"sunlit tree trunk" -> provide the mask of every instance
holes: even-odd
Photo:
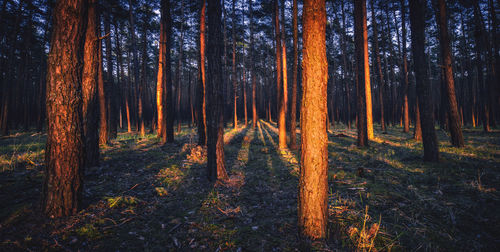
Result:
[[[357,80],[358,112],[357,116],[358,120],[357,127],[358,125],[358,146],[362,147],[368,145],[369,133],[369,126],[371,115],[371,109],[369,115],[368,107],[371,107],[371,98],[370,84],[369,69],[367,37],[366,14],[366,0],[355,0],[354,5],[355,29],[355,44],[356,66],[357,67],[356,76]],[[367,104],[369,100],[370,104]],[[372,129],[372,135],[373,133],[373,127]]]
[[[157,79],[156,93],[157,117],[157,134],[159,138],[163,139],[163,134],[167,134],[165,129],[166,125],[165,110],[165,90],[166,76],[167,74],[165,65],[166,63],[166,54],[169,52],[166,52],[166,43],[167,30],[166,28],[168,25],[166,5],[167,5],[166,0],[161,0],[160,7],[161,16],[160,19],[160,36],[159,55],[159,59]]]
[[[228,177],[226,171],[225,166],[223,133],[224,113],[223,75],[222,66],[222,52],[223,48],[222,29],[222,25],[221,0],[208,0],[208,46],[210,49],[207,54],[208,66],[208,72],[206,84],[207,102],[207,163],[208,177],[210,181],[221,180],[227,180]]]
[[[83,108],[82,112],[83,118],[83,129],[85,140],[85,165],[88,167],[96,166],[99,162],[99,136],[98,132],[99,128],[98,119],[99,114],[98,91],[98,82],[99,60],[98,55],[99,45],[100,41],[98,37],[98,28],[99,20],[97,12],[97,0],[88,0],[88,16],[83,57],[84,63],[82,78],[82,86]]]
[[[441,54],[444,71],[444,76],[446,91],[447,105],[449,116],[449,120],[450,124],[449,127],[451,135],[451,144],[457,147],[463,147],[464,143],[458,111],[458,107],[456,98],[453,72],[452,65],[452,55],[451,51],[446,12],[446,5],[445,0],[438,0],[438,5],[436,18],[438,21],[439,31],[439,38],[441,50]]]
[[[328,161],[326,121],[327,113],[327,91],[328,65],[326,55],[326,41],[325,37],[326,19],[325,0],[305,0],[303,10],[303,59],[302,63],[303,69],[302,75],[303,91],[300,120],[301,132],[301,165],[299,181],[298,218],[299,231],[302,236],[312,239],[321,239],[326,237],[326,229],[328,217],[328,183],[327,179]]]
[[[206,0],[201,0],[200,16],[199,31],[199,49],[200,53],[198,65],[199,65],[199,74],[200,76],[197,91],[198,122],[198,145],[206,145],[207,143],[206,134],[207,136],[206,115],[206,96],[205,63],[205,37],[206,25],[205,21],[206,13]]]
[[[291,120],[290,126],[291,130],[290,135],[290,149],[297,149],[297,144],[296,127],[297,129],[296,120],[297,120],[296,116],[297,108],[296,109],[297,101],[297,86],[298,64],[298,13],[297,0],[293,0],[293,21],[292,19],[293,27],[293,51],[292,74],[292,90],[291,105],[290,122]]]
[[[83,173],[85,146],[83,134],[82,103],[82,75],[85,35],[87,20],[87,1],[82,0],[57,1],[54,11],[54,27],[52,32],[51,47],[48,59],[47,86],[47,95],[46,99],[48,123],[46,152],[45,153],[45,174],[42,199],[42,209],[47,216],[54,217],[68,216],[76,213],[81,206],[83,183]]]
[[[286,138],[286,114],[284,106],[283,76],[282,53],[281,29],[280,22],[279,7],[278,0],[274,0],[274,19],[275,37],[276,59],[276,69],[277,91],[277,118],[279,134],[279,148],[281,149],[287,147]]]
[[[424,152],[424,161],[437,162],[439,161],[439,154],[438,143],[434,124],[432,92],[427,70],[427,62],[425,54],[425,16],[426,0],[410,0],[411,45],[415,64],[415,72],[417,93],[419,104]]]
[[[287,62],[286,42],[285,19],[285,0],[282,0],[281,5],[281,30],[282,56],[283,86],[282,90],[283,92],[283,102],[282,107],[283,105],[284,114],[283,118],[280,117],[281,120],[284,120],[282,127],[280,123],[280,130],[284,130],[285,142],[285,149],[286,147],[286,125],[288,114],[288,85]]]

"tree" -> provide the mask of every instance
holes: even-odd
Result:
[[[256,77],[255,68],[254,47],[254,38],[253,29],[254,25],[253,14],[253,5],[252,0],[249,0],[250,24],[249,23],[250,35],[250,53],[249,51],[250,57],[250,70],[252,85],[252,126],[254,130],[256,127],[258,118],[257,117],[257,111],[256,90]]]
[[[85,145],[83,136],[82,101],[82,73],[84,48],[88,2],[84,0],[57,1],[54,12],[54,27],[52,32],[51,47],[48,59],[47,86],[47,113],[48,123],[45,165],[45,174],[42,201],[42,209],[46,215],[55,217],[68,216],[76,213],[81,206],[83,184],[84,150]]]
[[[201,0],[200,16],[199,31],[199,59],[198,63],[199,71],[199,79],[197,91],[198,122],[198,145],[206,145],[207,143],[206,134],[207,136],[206,115],[206,90],[205,67],[205,37],[206,25],[205,21],[206,9],[206,0]]]
[[[406,43],[406,20],[405,16],[406,12],[405,7],[405,1],[401,0],[401,9],[402,31],[402,71],[403,77],[402,75],[403,81],[403,119],[404,127],[403,132],[408,133],[409,131],[409,111],[408,98],[409,86],[407,65],[407,61],[406,50],[407,50]]]
[[[163,135],[162,142],[165,143],[172,143],[174,140],[174,131],[173,127],[174,121],[174,111],[173,104],[174,106],[173,97],[173,85],[171,71],[171,55],[170,51],[172,42],[171,36],[172,32],[172,28],[171,5],[170,0],[165,0],[165,14],[167,19],[166,24],[166,49],[165,64],[166,78],[165,93],[166,117],[165,134]]]
[[[297,101],[297,86],[298,64],[298,13],[297,0],[293,0],[293,49],[292,75],[292,90],[291,105],[290,122],[291,120],[290,126],[291,130],[290,135],[290,149],[297,149],[296,124],[296,117],[297,107],[296,109]]]
[[[282,50],[282,40],[280,24],[279,17],[279,7],[278,0],[274,0],[274,19],[275,37],[276,59],[276,70],[277,92],[277,104],[279,136],[279,148],[282,149],[287,147],[286,138],[286,114],[284,105],[285,101],[283,85],[283,79]]]
[[[428,77],[427,66],[427,62],[425,54],[425,16],[426,0],[410,0],[410,13],[411,35],[411,42],[415,68],[415,73],[417,93],[418,98],[424,151],[424,161],[437,162],[439,161],[439,156],[438,143],[435,129],[433,111],[434,112],[431,86]]]
[[[376,15],[375,7],[374,2],[376,1],[371,1],[372,16],[373,34],[373,47],[374,49],[376,69],[379,80],[379,92],[380,114],[380,118],[381,130],[385,132],[386,128],[384,114],[384,97],[383,92],[384,94],[385,83],[384,76],[382,70],[380,55],[379,48],[378,33]]]
[[[438,22],[439,30],[439,38],[441,50],[441,54],[443,65],[444,78],[446,90],[446,94],[449,119],[449,127],[451,135],[451,144],[457,147],[464,147],[464,141],[462,133],[460,120],[458,112],[458,107],[456,98],[452,62],[452,55],[451,51],[446,12],[446,5],[445,0],[438,0],[438,5],[436,18]]]
[[[104,77],[103,63],[102,42],[99,38],[98,45],[98,85],[99,107],[99,143],[103,145],[107,145],[109,141],[108,112],[108,108],[106,100],[106,92],[107,90],[105,86]]]
[[[220,0],[209,0],[207,13],[208,17],[208,47],[210,48],[207,55],[208,71],[206,83],[207,113],[207,163],[208,177],[210,181],[221,180],[227,180],[227,175],[225,167],[223,132],[224,114],[223,78],[222,63],[222,52],[223,48],[222,29],[222,21],[221,4]]]
[[[358,146],[362,147],[368,145],[369,134],[369,126],[371,115],[371,110],[367,109],[371,106],[371,98],[370,83],[369,70],[368,51],[366,17],[366,0],[355,0],[354,5],[355,31],[355,43],[356,65],[357,68],[356,72],[357,94],[358,116],[357,115],[358,121],[357,125],[358,131]],[[370,104],[367,104],[369,100]],[[372,135],[373,133],[373,127],[372,129]]]
[[[233,125],[234,129],[237,129],[238,125],[237,109],[237,97],[238,97],[237,93],[238,87],[236,73],[236,34],[235,21],[236,17],[235,12],[235,6],[236,0],[233,0],[232,3],[232,51],[233,49],[232,56],[232,73],[233,95],[233,121],[234,119]]]
[[[327,89],[328,67],[326,56],[326,41],[325,37],[326,23],[326,9],[324,0],[305,0],[303,11],[303,59],[302,63],[303,69],[302,75],[303,93],[301,108],[300,123],[302,132],[301,151],[301,165],[299,181],[298,222],[301,235],[313,239],[320,239],[325,237],[328,214],[327,194],[328,186],[327,176],[328,160],[326,123],[327,109]]]
[[[168,21],[167,16],[167,11],[166,9],[168,0],[161,0],[160,7],[161,16],[160,19],[160,34],[159,57],[156,92],[157,110],[157,134],[159,138],[163,139],[163,136],[166,135],[166,129],[165,106],[165,95],[166,75],[169,74],[166,70],[166,53],[167,55],[166,47],[167,41],[166,43]]]
[[[85,156],[85,165],[88,167],[96,166],[99,162],[99,151],[98,118],[99,114],[98,105],[98,93],[97,89],[99,65],[98,50],[100,41],[98,37],[98,28],[99,20],[97,12],[97,0],[88,0],[89,2],[87,18],[87,22],[84,51],[84,65],[82,77],[82,86],[83,108],[82,112],[83,118],[83,128],[85,139],[85,145],[86,149]]]

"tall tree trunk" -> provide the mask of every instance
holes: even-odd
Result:
[[[148,30],[147,23],[147,15],[145,12],[142,28],[143,29],[142,36],[142,48],[141,71],[138,96],[139,100],[138,106],[140,123],[139,121],[140,131],[140,136],[144,137],[146,133],[145,124],[146,118],[145,118],[147,90],[147,63],[148,59],[147,48],[147,34]]]
[[[274,0],[274,14],[275,36],[276,60],[277,69],[276,67],[277,93],[277,105],[279,136],[279,148],[282,149],[287,148],[286,135],[286,115],[284,105],[284,95],[282,73],[283,75],[282,54],[281,29],[280,22],[279,7],[278,0]]]
[[[376,17],[376,13],[374,5],[374,1],[371,1],[372,15],[373,35],[375,59],[376,59],[376,64],[377,72],[379,80],[379,92],[380,114],[380,118],[381,130],[385,133],[386,129],[384,114],[384,97],[383,93],[385,86],[384,76],[382,70],[380,55],[379,48],[378,33]]]
[[[177,80],[176,81],[177,89],[176,87],[177,97],[176,111],[177,127],[177,132],[181,133],[181,95],[182,97],[181,83],[183,76],[183,66],[182,62],[183,58],[184,36],[184,2],[181,0],[181,25],[180,30],[179,47],[178,64],[177,62],[176,76]]]
[[[232,73],[233,95],[233,121],[234,119],[233,125],[234,129],[237,129],[238,125],[237,108],[237,91],[238,87],[236,73],[236,34],[235,21],[236,17],[235,12],[235,6],[236,0],[232,0],[232,51],[233,49],[232,56]]]
[[[483,23],[481,15],[481,11],[479,6],[479,2],[473,0],[473,10],[475,30],[474,33],[476,45],[475,44],[476,52],[476,63],[478,78],[478,86],[482,96],[484,100],[482,102],[482,118],[483,128],[485,132],[490,132],[490,103],[486,97],[489,97],[488,92],[487,83],[485,83],[483,69],[484,67],[482,58],[485,56],[484,54],[486,46],[486,42],[484,36],[486,36],[484,33]]]
[[[252,0],[249,0],[250,24],[249,23],[250,35],[250,50],[249,54],[250,64],[250,71],[252,84],[252,126],[254,130],[256,127],[258,118],[257,117],[256,84],[255,62],[254,53],[254,42],[253,27],[254,23],[253,16],[253,5]]]
[[[290,149],[297,149],[296,122],[297,118],[296,117],[297,107],[296,109],[297,99],[297,86],[298,64],[298,13],[297,0],[293,0],[293,49],[292,75],[292,90],[291,105],[290,122],[291,120],[290,126],[291,130],[290,139]]]
[[[76,213],[81,206],[83,183],[83,173],[85,146],[83,134],[82,103],[82,72],[85,36],[87,17],[87,1],[83,0],[57,1],[54,12],[54,26],[51,41],[51,47],[48,59],[47,88],[47,95],[46,100],[48,121],[47,142],[45,156],[45,174],[42,201],[42,209],[47,216],[54,217],[68,216]]]
[[[280,129],[280,130],[284,130],[285,142],[285,146],[286,144],[286,134],[287,134],[286,130],[286,125],[288,114],[288,80],[287,69],[286,42],[285,19],[285,1],[287,0],[282,0],[281,5],[281,35],[282,51],[281,49],[282,55],[282,61],[283,67],[282,65],[283,77],[283,104],[282,104],[284,112],[284,116],[283,116],[282,120],[284,120],[283,125]]]
[[[442,60],[444,69],[444,77],[446,89],[446,94],[450,125],[449,126],[451,137],[451,144],[457,147],[463,147],[464,143],[458,111],[458,107],[456,98],[453,72],[452,65],[452,59],[446,12],[446,5],[445,0],[438,0],[438,5],[436,18],[438,22],[439,30],[439,36]]]
[[[205,46],[206,16],[206,0],[201,0],[200,16],[199,33],[199,49],[200,53],[198,65],[199,65],[199,81],[197,91],[198,122],[198,145],[207,145],[207,141],[206,110],[206,90],[205,67]]]
[[[410,0],[411,42],[415,68],[416,85],[419,104],[424,152],[424,161],[437,162],[439,161],[439,155],[438,142],[435,130],[433,111],[434,111],[431,86],[428,78],[427,65],[428,63],[425,54],[425,16],[426,0]]]
[[[371,100],[370,82],[367,40],[366,13],[366,0],[355,0],[354,5],[355,29],[355,44],[356,66],[357,67],[356,74],[358,110],[357,116],[358,120],[357,127],[358,125],[358,146],[362,147],[368,145],[369,135],[369,118],[372,116],[368,114],[368,100]]]
[[[84,53],[84,64],[82,78],[82,85],[83,107],[82,113],[83,117],[83,129],[85,140],[85,146],[86,150],[85,155],[85,167],[91,167],[99,165],[99,149],[98,118],[99,114],[98,105],[98,84],[99,60],[98,55],[99,45],[98,30],[99,20],[97,12],[97,0],[88,0],[88,17],[85,40]]]
[[[136,102],[137,108],[136,106],[137,111],[136,116],[137,114],[136,123],[136,131],[140,131],[140,126],[142,123],[143,118],[142,117],[142,113],[140,113],[142,109],[142,100],[140,94],[139,88],[140,82],[140,76],[138,56],[137,48],[136,43],[135,24],[133,12],[132,10],[133,8],[132,0],[129,0],[129,18],[130,40],[131,43],[130,48],[132,52],[132,65],[134,81],[134,91],[135,91],[133,95]]]
[[[103,145],[107,145],[109,141],[108,121],[107,112],[106,91],[104,79],[103,60],[102,46],[102,42],[99,38],[98,51],[98,60],[99,64],[98,69],[98,85],[99,107],[99,143]]]
[[[348,73],[347,54],[347,50],[346,46],[347,42],[346,33],[346,22],[344,4],[344,0],[341,0],[342,23],[341,45],[342,49],[342,57],[343,65],[342,70],[344,86],[345,86],[346,102],[346,106],[347,110],[346,113],[347,125],[348,129],[351,129],[351,120],[350,89],[349,81],[347,79],[349,78]]]
[[[170,52],[166,51],[167,30],[168,22],[166,6],[167,5],[166,0],[161,0],[160,6],[161,4],[160,31],[159,60],[158,72],[157,77],[156,96],[157,108],[157,134],[160,139],[163,139],[164,134],[166,134],[165,101],[165,93],[166,75],[170,73],[166,73],[166,54]]]
[[[222,66],[222,52],[223,48],[222,29],[222,21],[221,4],[220,0],[209,0],[207,13],[208,17],[208,46],[210,49],[207,54],[208,64],[208,77],[206,82],[207,100],[207,163],[208,177],[210,181],[221,180],[227,180],[228,178],[225,167],[223,132],[224,114],[223,75]]]
[[[106,96],[108,119],[108,126],[110,140],[116,138],[117,134],[117,122],[116,117],[117,113],[115,103],[116,103],[115,86],[113,75],[112,47],[111,39],[110,16],[109,11],[104,11],[105,18],[104,19],[104,28],[106,36],[105,40],[106,54],[107,71],[106,82]]]
[[[325,0],[304,1],[303,16],[303,70],[302,74],[303,92],[300,121],[301,129],[301,165],[299,181],[298,218],[299,231],[302,236],[312,239],[321,239],[326,237],[326,229],[328,217],[328,183],[327,179],[328,161],[326,121],[327,113],[327,91],[328,65],[326,55],[326,41],[325,37],[326,19]]]
[[[173,128],[175,113],[173,105],[174,105],[173,94],[173,84],[171,68],[171,55],[170,51],[172,42],[172,26],[171,5],[170,0],[165,0],[165,11],[167,19],[166,34],[166,46],[165,50],[166,54],[165,63],[165,70],[166,74],[165,85],[165,94],[166,116],[165,134],[163,135],[162,142],[165,143],[170,143],[174,142],[174,130]]]
[[[401,0],[401,8],[402,30],[402,64],[403,92],[403,115],[404,127],[403,132],[408,133],[409,131],[409,112],[408,97],[409,89],[408,72],[406,50],[407,50],[406,43],[406,22],[405,13],[406,15],[405,1]]]

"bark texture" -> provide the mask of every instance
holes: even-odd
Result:
[[[439,161],[439,154],[438,143],[435,129],[433,112],[434,110],[432,95],[431,84],[428,77],[427,66],[428,63],[425,54],[425,19],[424,21],[426,1],[424,0],[410,0],[410,14],[412,50],[415,64],[415,71],[417,94],[419,103],[419,107],[424,151],[424,161],[437,162]]]
[[[368,145],[368,140],[370,137],[371,110],[371,93],[370,88],[369,67],[367,43],[366,8],[366,0],[354,0],[354,7],[355,31],[355,40],[356,70],[357,96],[358,112],[357,116],[358,140],[358,146],[362,147]],[[372,138],[373,136],[373,124],[371,130]]]
[[[76,213],[81,205],[83,180],[84,152],[84,145],[82,110],[82,86],[83,50],[87,20],[87,0],[82,0],[57,1],[54,12],[54,26],[51,41],[51,47],[48,59],[47,86],[47,95],[46,99],[48,123],[45,163],[45,174],[43,190],[42,209],[46,215],[53,217],[69,216]]]
[[[99,65],[98,52],[99,48],[98,27],[99,21],[97,13],[97,0],[89,0],[87,26],[86,30],[84,52],[84,65],[82,77],[83,114],[83,127],[85,139],[85,146],[86,150],[85,155],[85,166],[88,167],[97,166],[99,163],[99,150],[98,119],[99,113],[97,88]]]
[[[301,165],[299,183],[298,222],[301,235],[311,239],[320,239],[326,237],[327,213],[327,193],[328,187],[327,174],[328,162],[326,121],[327,113],[327,89],[328,67],[326,55],[325,33],[326,23],[326,9],[324,0],[304,0],[303,23],[304,30],[303,35],[303,60],[302,65],[303,71],[302,75],[303,93],[301,108],[300,124],[302,132],[301,149]]]
[[[210,49],[207,54],[208,66],[208,70],[206,83],[207,103],[207,163],[208,177],[210,181],[221,180],[226,180],[228,178],[225,167],[223,132],[224,114],[223,78],[222,63],[223,40],[222,37],[222,25],[221,0],[208,0],[208,8],[207,12],[208,18],[208,46]]]
[[[439,34],[441,53],[444,71],[444,78],[446,90],[447,105],[449,117],[449,128],[451,135],[451,144],[457,147],[464,147],[464,141],[461,128],[461,125],[456,97],[452,63],[452,56],[448,28],[446,12],[446,5],[445,0],[438,0],[437,17],[440,31]]]

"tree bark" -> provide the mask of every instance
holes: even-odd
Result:
[[[166,0],[161,0],[160,7],[161,16],[160,19],[160,34],[159,57],[159,61],[157,79],[156,93],[157,111],[157,134],[160,139],[163,139],[164,134],[166,134],[165,101],[165,95],[166,75],[168,74],[166,71],[166,53],[167,55],[166,47],[167,41],[166,43],[168,21],[167,16],[168,15],[166,7],[167,5]]]
[[[409,131],[409,114],[408,95],[409,89],[408,72],[406,50],[407,50],[406,45],[406,20],[405,16],[406,12],[405,5],[405,1],[401,0],[401,4],[402,34],[402,61],[403,87],[403,117],[404,127],[403,132],[408,133]]]
[[[446,12],[446,5],[445,0],[438,0],[438,5],[436,18],[438,22],[439,30],[439,37],[441,50],[441,54],[444,70],[444,76],[446,91],[447,104],[450,124],[449,127],[451,135],[451,144],[457,147],[464,147],[464,141],[462,133],[458,108],[455,91],[454,76],[453,77],[452,59]]]
[[[385,120],[384,113],[384,94],[383,96],[385,85],[384,76],[382,70],[380,54],[379,50],[378,31],[377,26],[376,13],[374,5],[374,1],[371,1],[372,15],[373,35],[373,39],[374,43],[373,43],[376,62],[377,74],[378,74],[379,82],[379,92],[380,114],[380,119],[381,129],[384,133],[386,130]]]
[[[417,93],[419,104],[424,152],[424,161],[437,162],[439,161],[439,155],[438,142],[435,130],[433,111],[434,112],[431,86],[428,78],[427,65],[428,63],[425,54],[425,16],[426,0],[410,0],[411,42],[414,59]]]
[[[369,126],[371,115],[371,109],[369,115],[368,108],[371,106],[371,97],[370,84],[367,39],[366,16],[366,0],[355,0],[354,5],[355,29],[355,45],[356,65],[357,69],[356,73],[358,114],[357,113],[358,123],[357,122],[358,130],[358,140],[357,142],[359,147],[363,147],[368,145],[369,135]],[[367,104],[369,100],[370,104]],[[372,135],[373,133],[373,127],[372,129]]]
[[[85,155],[85,167],[91,167],[99,165],[99,145],[98,122],[99,110],[97,85],[98,81],[99,63],[98,53],[100,41],[98,37],[98,28],[99,20],[97,12],[97,0],[88,0],[88,17],[85,40],[84,53],[84,62],[82,78],[82,85],[83,107],[82,113],[83,117],[83,128],[85,140],[85,146],[86,150]]]
[[[303,70],[302,74],[303,92],[300,121],[301,129],[301,165],[299,181],[298,218],[299,231],[302,236],[312,239],[321,239],[326,237],[326,229],[328,217],[328,183],[327,179],[328,161],[326,121],[327,113],[327,91],[328,65],[326,55],[326,41],[325,37],[326,19],[325,0],[305,0],[303,11]]]
[[[292,90],[291,105],[290,122],[291,120],[290,126],[291,130],[290,135],[290,149],[297,149],[297,141],[296,130],[297,126],[296,123],[297,117],[296,119],[297,107],[296,109],[297,101],[297,86],[298,64],[298,11],[297,0],[293,0],[293,49],[292,75]]]
[[[281,149],[287,148],[286,135],[286,114],[284,106],[283,76],[282,50],[281,33],[280,18],[279,11],[279,7],[278,0],[274,0],[274,19],[275,37],[276,59],[276,69],[277,91],[277,117],[279,136],[278,146]]]
[[[205,18],[206,12],[206,0],[201,0],[200,16],[199,33],[199,49],[200,53],[198,65],[199,65],[199,74],[200,76],[197,91],[197,95],[198,119],[198,145],[207,145],[207,141],[206,134],[207,136],[206,115],[206,91],[205,68],[205,40],[206,22]]]
[[[45,174],[42,201],[42,209],[47,216],[54,217],[68,216],[76,213],[81,206],[83,182],[83,173],[85,146],[83,133],[82,102],[82,73],[85,36],[87,17],[87,1],[83,0],[57,1],[54,12],[54,26],[51,41],[51,47],[48,59],[47,88],[47,95],[46,100],[48,121],[47,142],[45,156]]]
[[[237,96],[238,98],[237,91],[238,87],[236,73],[236,34],[235,21],[236,17],[235,12],[235,6],[236,0],[232,0],[232,51],[233,49],[232,56],[232,73],[233,95],[233,121],[234,119],[233,125],[234,129],[237,129],[238,125],[237,108]]]
[[[222,15],[221,10],[222,8],[220,0],[209,0],[207,13],[208,17],[208,46],[210,49],[207,54],[208,66],[208,72],[206,84],[207,97],[207,163],[208,177],[210,181],[221,180],[223,181],[228,179],[225,167],[223,132],[224,114],[224,101],[223,84],[222,57],[223,44],[222,33]]]
[[[172,26],[171,5],[170,0],[165,0],[165,14],[167,19],[166,34],[166,45],[165,52],[166,52],[165,65],[166,76],[165,83],[165,96],[166,114],[165,118],[166,122],[165,129],[165,134],[163,134],[162,143],[170,143],[174,142],[174,131],[173,127],[175,114],[173,106],[174,105],[173,98],[173,87],[171,67],[171,55],[170,51],[172,42],[171,35],[172,37]]]

